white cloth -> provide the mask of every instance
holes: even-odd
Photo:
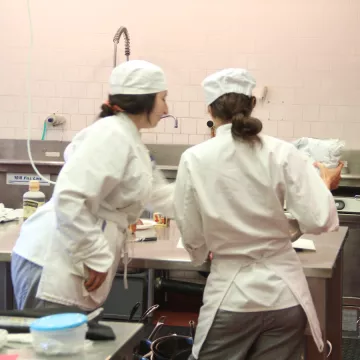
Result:
[[[205,101],[208,106],[218,98],[225,94],[230,93],[237,93],[246,95],[251,97],[253,89],[256,85],[256,81],[253,77],[247,70],[238,68],[229,68],[217,72],[210,75],[202,81],[202,85],[205,95]]]
[[[12,221],[17,220],[23,216],[23,211],[22,209],[18,209],[6,208],[5,207],[3,203],[0,203],[0,223],[4,222],[8,222]]]
[[[122,63],[114,68],[110,77],[110,95],[125,94],[129,94],[133,95],[159,93],[168,89],[168,88],[163,70],[159,67],[146,61],[140,60],[133,60]]]
[[[292,144],[261,134],[262,146],[253,148],[244,143],[233,139],[231,133],[231,124],[219,126],[216,137],[189,149],[182,155],[178,171],[175,192],[175,218],[182,234],[183,243],[195,265],[201,265],[207,258],[209,251],[213,251],[214,257],[204,296],[204,305],[201,311],[193,352],[196,358],[218,308],[225,307],[234,311],[266,310],[288,306],[293,302],[300,303],[306,312],[316,344],[321,351],[323,346],[318,320],[301,264],[290,243],[289,224],[282,207],[286,198],[288,211],[299,221],[301,232],[317,234],[338,229],[339,221],[333,197],[309,161]]]
[[[105,301],[117,269],[124,246],[128,225],[135,222],[143,210],[146,203],[151,203],[154,207],[168,216],[172,216],[173,184],[169,184],[157,169],[153,169],[148,151],[141,141],[140,135],[134,123],[124,114],[100,119],[75,137],[67,154],[71,155],[61,171],[57,180],[52,199],[44,205],[30,218],[24,223],[14,249],[15,253],[43,267],[43,271],[37,296],[41,299],[67,305],[75,305],[85,310],[95,309]],[[106,281],[96,292],[87,293],[83,285],[85,275],[84,265],[101,272],[109,271]],[[106,226],[103,233],[102,226],[106,219]]]
[[[319,162],[323,163],[326,167],[331,168],[336,168],[338,165],[341,158],[343,147],[344,149],[345,143],[338,139],[319,139],[303,137],[296,140],[293,143],[296,148],[307,156],[308,156],[311,161],[315,162]]]

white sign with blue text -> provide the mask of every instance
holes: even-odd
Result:
[[[38,180],[41,186],[50,186],[50,184],[44,180],[39,177],[39,176],[35,174],[19,173],[7,173],[6,176],[6,184],[9,185],[28,185],[31,180]],[[44,177],[50,180],[50,174],[42,174]]]

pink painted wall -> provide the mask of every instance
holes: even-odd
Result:
[[[179,129],[174,129],[172,119],[164,121],[155,129],[142,135],[146,143],[182,144],[194,144],[205,140],[209,135],[206,111],[199,82],[208,74],[223,67],[246,67],[252,71],[260,84],[269,87],[267,103],[258,106],[257,115],[264,122],[264,132],[289,140],[301,136],[326,137],[339,137],[345,139],[348,147],[360,149],[360,0],[304,0],[300,1],[278,0],[221,0],[184,0],[180,2],[157,0],[149,1],[97,0],[31,0],[34,31],[34,64],[32,138],[40,139],[43,119],[50,113],[56,111],[66,116],[68,120],[63,130],[49,130],[48,139],[70,140],[75,133],[93,121],[100,105],[107,95],[107,80],[112,67],[113,44],[112,39],[119,25],[127,25],[131,38],[132,59],[146,59],[163,67],[169,79],[169,102],[171,113],[179,118]],[[27,47],[29,43],[29,32],[25,0],[0,0],[0,138],[24,138],[26,129],[26,90],[25,83]],[[123,42],[120,42],[118,61],[124,61]]]

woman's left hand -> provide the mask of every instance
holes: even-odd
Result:
[[[92,292],[96,290],[102,285],[106,278],[108,272],[104,273],[98,272],[88,267],[86,267],[88,274],[88,278],[85,282],[85,287],[88,292]]]
[[[317,162],[313,164],[316,167],[320,170],[320,175],[323,180],[329,189],[330,190],[334,190],[338,188],[341,178],[341,171],[344,165],[343,161],[338,163],[340,164],[335,168],[329,168],[325,167],[322,163]]]

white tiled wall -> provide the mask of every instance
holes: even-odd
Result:
[[[326,137],[340,137],[346,140],[348,148],[360,148],[359,136],[360,126],[360,0],[304,0],[300,1],[278,0],[239,0],[207,1],[203,0],[174,2],[162,0],[144,1],[105,0],[101,1],[38,0],[31,1],[34,31],[33,101],[32,138],[40,139],[43,119],[51,112],[58,112],[68,118],[64,129],[49,130],[48,139],[71,139],[75,133],[93,121],[107,93],[107,80],[112,67],[113,46],[112,39],[119,25],[127,26],[131,37],[131,58],[147,59],[163,67],[169,79],[169,101],[171,112],[180,119],[178,129],[174,129],[172,120],[168,119],[155,130],[143,133],[145,143],[182,144],[196,144],[208,138],[207,117],[201,89],[199,84],[207,74],[224,67],[234,66],[250,68],[260,84],[269,86],[268,102],[259,105],[256,113],[263,122],[265,133],[287,139],[303,136]],[[0,0],[0,138],[25,138],[27,104],[25,83],[27,47],[29,43],[29,36],[26,1]],[[124,60],[122,39],[118,47],[119,61]]]

